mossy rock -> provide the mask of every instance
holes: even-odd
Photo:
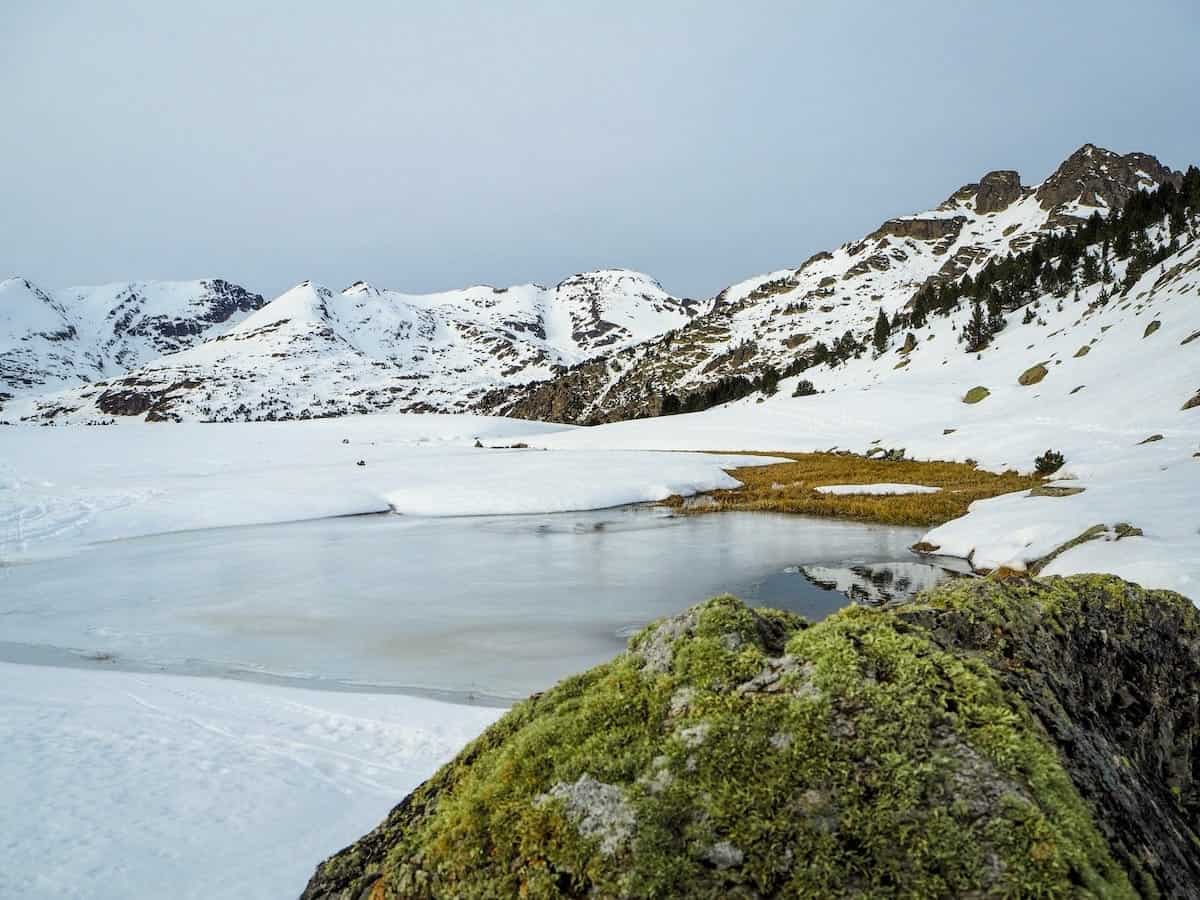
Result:
[[[1180,411],[1186,411],[1200,406],[1200,390],[1194,396],[1185,402]]]
[[[1041,364],[1037,364],[1024,371],[1018,378],[1018,383],[1023,386],[1030,386],[1042,382],[1048,371],[1045,365]]]
[[[1091,349],[1090,345],[1085,344],[1078,349],[1074,354],[1074,358],[1081,358],[1089,354]]]
[[[968,404],[977,404],[990,395],[990,391],[984,386],[977,386],[970,389],[963,397],[962,402]]]
[[[1161,322],[1158,320],[1154,320],[1148,324],[1144,331],[1143,338],[1149,337],[1161,327]]]
[[[307,900],[460,897],[1077,897],[1196,896],[1200,864],[1194,845],[1200,800],[1191,767],[1199,752],[1200,623],[1187,599],[1097,575],[1065,579],[960,582],[921,596],[915,603],[886,610],[851,607],[812,627],[788,613],[749,609],[732,597],[719,597],[642,630],[623,655],[519,704],[393,810],[377,829],[319,867],[303,896]]]

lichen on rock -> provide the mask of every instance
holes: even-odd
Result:
[[[1178,595],[1140,589],[1114,578],[1082,576],[1068,579],[958,582],[887,610],[850,607],[814,626],[786,612],[749,609],[731,596],[717,598],[643,629],[619,657],[519,704],[398,806],[376,830],[318,868],[304,898],[563,897],[1075,897],[1194,896],[1200,870],[1193,845],[1200,800],[1192,770],[1197,753],[1200,632],[1194,607]]]

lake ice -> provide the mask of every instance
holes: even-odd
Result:
[[[912,529],[755,513],[678,517],[658,508],[630,507],[577,513],[435,519],[390,515],[360,516],[264,526],[212,529],[98,543],[67,557],[0,568],[0,616],[4,622],[0,659],[301,680],[309,686],[372,689],[386,688],[495,701],[518,698],[615,655],[638,627],[722,591],[820,618],[847,602],[844,596],[813,585],[796,566],[832,567],[912,559],[906,548],[922,534]]]

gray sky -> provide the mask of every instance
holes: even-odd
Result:
[[[860,235],[889,216],[927,208],[991,168],[1018,168],[1026,183],[1037,182],[1077,146],[1089,140],[1118,151],[1145,150],[1177,168],[1199,159],[1200,7],[1193,2],[920,3],[617,2],[477,3],[32,2],[5,0],[0,44],[0,276],[20,272],[49,287],[127,279],[223,276],[271,296],[310,276],[337,289],[359,278],[394,289],[425,291],[478,283],[550,282],[592,267],[623,266],[645,270],[678,295],[706,296],[750,274],[797,264],[811,253]]]

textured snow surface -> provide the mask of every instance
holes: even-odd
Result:
[[[829,485],[816,487],[815,490],[820,493],[839,495],[895,495],[933,493],[939,492],[942,488],[920,485],[897,483],[879,483],[871,484]]]
[[[493,514],[593,509],[737,485],[722,467],[770,462],[761,458],[595,450],[544,452],[528,449],[489,449],[486,445],[521,443],[565,427],[531,422],[470,416],[382,416],[272,423],[138,425],[122,428],[67,426],[48,428],[0,428],[0,559],[37,555],[67,545],[200,528],[258,524],[387,511],[429,516]]]
[[[169,896],[173,898],[278,898],[298,896],[316,863],[374,826],[394,804],[500,715],[500,710],[447,704],[399,695],[313,691],[228,680],[0,664],[0,897],[55,900]]]

